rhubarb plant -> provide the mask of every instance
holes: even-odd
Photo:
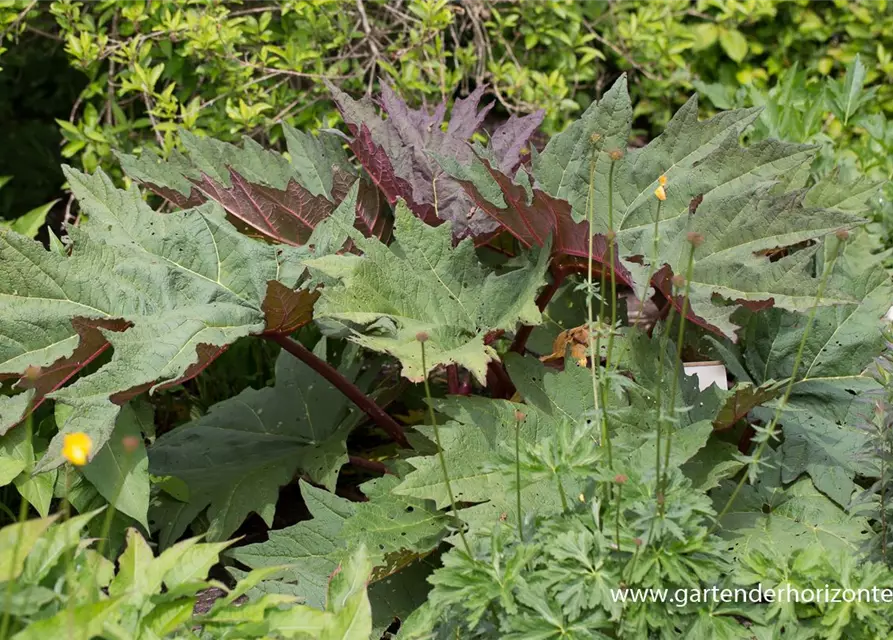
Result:
[[[783,580],[767,563],[766,541],[790,574],[844,582],[886,575],[887,519],[887,456],[863,422],[886,379],[869,370],[885,347],[881,323],[893,293],[881,253],[861,225],[876,183],[809,176],[814,147],[775,140],[740,142],[760,112],[748,108],[700,119],[694,97],[647,146],[628,148],[634,113],[623,77],[539,152],[528,142],[543,114],[511,118],[487,136],[482,86],[452,106],[410,108],[389,88],[377,103],[332,90],[347,129],[311,135],[284,127],[285,154],[246,140],[239,146],[184,134],[181,153],[119,157],[133,184],[121,190],[105,175],[66,171],[81,217],[47,247],[9,230],[0,231],[0,485],[16,488],[22,509],[87,511],[109,503],[102,553],[125,549],[120,577],[139,541],[126,527],[139,527],[168,554],[188,534],[203,535],[213,545],[244,535],[222,553],[227,573],[258,612],[256,632],[285,637],[507,638],[596,637],[773,637],[797,620],[820,637],[869,637],[890,632],[890,616],[865,610],[851,617],[836,608],[764,612],[753,606],[643,604],[614,599],[610,590],[731,586]],[[725,384],[700,384],[698,361],[725,367]]]

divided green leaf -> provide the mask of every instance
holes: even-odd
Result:
[[[347,324],[350,328],[350,339],[364,348],[390,354],[398,359],[407,378],[419,380],[437,366],[455,363],[465,368],[483,383],[488,362],[496,357],[496,351],[484,342],[487,332],[501,329],[513,331],[517,324],[539,324],[540,313],[534,302],[536,292],[543,283],[548,260],[548,250],[536,252],[503,274],[481,266],[470,238],[453,247],[450,226],[431,227],[411,214],[405,204],[399,203],[396,211],[395,240],[389,247],[375,239],[353,238],[364,255],[334,255],[305,261],[311,272],[319,272],[337,282],[324,288],[315,312],[316,318]],[[422,367],[421,346],[417,339],[418,334],[425,334],[426,368]]]

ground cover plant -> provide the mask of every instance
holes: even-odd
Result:
[[[862,175],[812,171],[818,147],[768,138],[741,143],[761,112],[747,107],[700,120],[697,97],[688,101],[646,147],[630,148],[634,108],[624,76],[539,152],[529,141],[544,113],[510,118],[490,135],[480,134],[488,110],[482,86],[452,106],[414,109],[387,87],[377,103],[329,86],[346,128],[313,135],[285,126],[285,156],[247,138],[239,145],[183,132],[183,152],[117,156],[131,186],[119,189],[105,173],[64,169],[79,207],[79,222],[41,244],[8,228],[0,231],[0,482],[8,525],[1,530],[2,637],[29,638],[64,628],[70,637],[481,638],[871,638],[889,635],[893,613],[873,602],[731,603],[693,599],[674,603],[617,599],[637,588],[889,587],[889,356],[882,323],[893,289],[864,217],[882,184]],[[701,386],[683,364],[719,360],[728,372],[729,387]],[[208,611],[196,606],[211,587],[223,595]]]

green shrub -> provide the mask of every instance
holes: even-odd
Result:
[[[195,0],[186,3],[98,2],[6,0],[0,7],[6,51],[2,58],[10,82],[0,112],[10,119],[21,103],[38,94],[43,123],[32,122],[27,136],[10,131],[8,149],[18,149],[16,158],[0,159],[0,174],[22,172],[16,205],[3,206],[7,217],[56,197],[54,136],[62,135],[62,155],[87,172],[100,168],[120,178],[112,151],[137,152],[146,147],[167,155],[178,145],[177,128],[233,142],[245,134],[273,147],[282,140],[282,123],[309,130],[333,125],[338,118],[319,79],[328,78],[352,94],[379,89],[378,78],[391,84],[412,103],[435,102],[487,82],[499,100],[500,117],[546,109],[542,129],[549,134],[563,130],[593,99],[599,98],[622,70],[631,73],[637,129],[647,138],[657,133],[698,83],[719,84],[730,93],[741,87],[763,91],[777,83],[786,70],[797,63],[812,76],[838,78],[859,54],[866,68],[866,83],[878,91],[867,112],[886,114],[893,110],[893,98],[885,78],[893,71],[891,32],[893,13],[886,2],[745,0],[740,2],[623,0],[619,2],[551,0],[541,2],[412,0],[397,10],[385,0],[293,0],[265,5]],[[50,77],[59,88],[55,95],[25,84],[46,85]],[[37,139],[41,141],[29,154],[25,169],[17,156]],[[838,124],[831,122],[826,132],[836,140]],[[59,134],[50,131],[52,117],[57,118]]]
[[[29,520],[0,529],[3,548],[0,558],[0,586],[2,597],[0,636],[24,640],[48,638],[298,638],[358,638],[370,634],[371,620],[365,585],[370,567],[365,549],[359,549],[328,585],[328,605],[324,611],[296,604],[297,597],[271,593],[246,605],[243,594],[277,572],[276,568],[249,573],[231,589],[216,581],[207,580],[208,572],[229,543],[207,544],[193,538],[179,542],[155,557],[147,541],[134,528],[127,531],[127,545],[119,559],[117,568],[83,537],[86,524],[97,515],[97,511],[59,521],[55,518]],[[223,591],[204,614],[194,611],[200,595],[206,595],[213,587]]]

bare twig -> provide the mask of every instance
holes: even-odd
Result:
[[[601,36],[591,27],[588,24],[590,34],[600,43],[608,47],[648,79],[654,81],[659,79],[639,64],[630,56],[614,44]]]
[[[462,0],[462,4],[468,17],[471,22],[474,35],[474,40],[475,46],[478,52],[478,56],[475,81],[481,85],[484,81],[486,65],[490,48],[479,18],[477,14],[479,6],[471,0]]]
[[[0,35],[0,42],[21,23],[21,21],[25,19],[27,15],[37,4],[37,0],[32,0],[16,17],[13,21]]]
[[[69,197],[64,210],[63,224],[68,224],[77,225],[78,217],[76,214],[72,214],[71,211],[75,198],[73,192]]]
[[[299,109],[294,113],[299,113],[314,105],[322,99],[318,97],[306,102],[306,96],[302,95],[293,101],[272,118],[272,122],[277,124],[283,121],[287,116],[292,115],[292,111],[298,104],[303,102],[300,109]]]
[[[112,106],[114,101],[115,91],[113,79],[114,79],[116,68],[115,58],[111,57],[109,61],[109,66],[107,86],[107,93],[105,115],[106,125],[110,127],[113,123],[113,110]],[[111,29],[111,38],[116,39],[118,35],[118,19],[119,15],[116,9],[113,19]]]
[[[370,50],[372,54],[369,66],[369,77],[366,94],[371,95],[375,79],[375,72],[380,56],[380,50],[371,29],[366,13],[363,0],[356,0],[357,9],[359,13],[362,26],[366,36]]]
[[[151,100],[149,96],[146,92],[141,92],[146,108],[149,119],[157,141],[161,149],[164,150],[164,140],[158,128],[158,124],[152,111],[153,108],[151,104]]]
[[[301,72],[285,69],[278,69],[254,64],[234,56],[227,58],[242,66],[266,73],[293,76],[291,77],[307,78],[316,80],[325,79],[351,79],[357,77],[357,73],[346,75],[331,75]]]
[[[236,11],[229,13],[229,17],[237,17],[245,15],[268,12],[277,12],[282,10],[282,7],[276,4],[267,5]]]
[[[83,92],[77,98],[74,103],[70,112],[68,120],[73,121],[81,104],[83,100]]]
[[[25,25],[25,29],[28,31],[49,39],[60,43],[65,42],[64,38],[57,35],[40,29],[31,25]]]
[[[392,6],[388,3],[382,4],[382,8],[391,13],[406,21],[415,23],[420,25],[421,20],[404,12],[400,11],[398,7]]]

